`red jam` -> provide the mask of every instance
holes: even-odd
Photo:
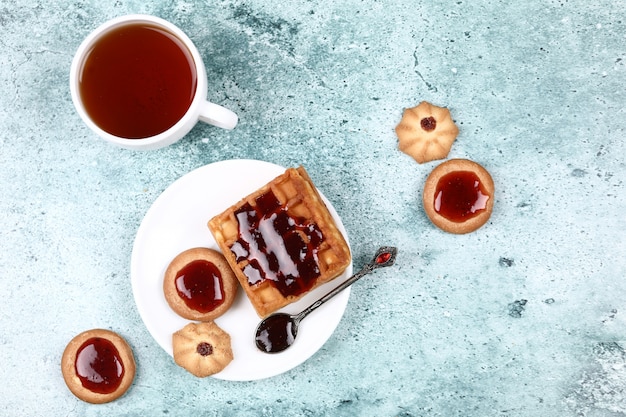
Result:
[[[206,260],[200,259],[189,263],[178,272],[175,279],[175,284],[178,294],[183,300],[188,307],[201,313],[207,313],[212,311],[223,303],[225,298],[220,270],[212,263]]]
[[[84,387],[93,392],[101,394],[109,394],[115,391],[121,383],[124,375],[124,368],[122,360],[118,351],[112,342],[107,339],[98,337],[93,337],[84,342],[78,350],[75,363],[75,367],[76,373]]]
[[[459,223],[479,215],[482,211],[486,209],[487,203],[490,197],[476,174],[469,171],[457,171],[446,174],[440,178],[435,191],[435,210],[441,215],[451,221]]]
[[[208,356],[212,354],[213,354],[213,346],[209,343],[206,342],[202,342],[198,344],[196,348],[196,352],[202,356]]]
[[[420,124],[422,129],[425,131],[429,132],[435,130],[437,125],[436,119],[435,119],[431,116],[426,118],[421,119]]]
[[[263,281],[267,281],[281,292],[283,296],[297,296],[311,289],[320,273],[317,254],[323,239],[322,233],[316,224],[308,222],[304,219],[291,216],[272,192],[268,192],[256,198],[254,207],[248,203],[235,212],[239,227],[238,239],[230,248],[238,262],[248,259],[248,263],[242,271],[247,277],[249,285],[254,285]]]
[[[259,349],[268,353],[275,353],[283,351],[293,344],[297,332],[297,328],[288,314],[275,314],[263,320],[257,330],[257,334],[255,338],[255,343]]]

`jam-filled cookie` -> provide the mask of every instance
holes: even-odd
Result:
[[[68,387],[73,394],[80,399],[87,402],[97,404],[110,402],[122,396],[129,388],[134,378],[136,367],[132,351],[124,339],[116,333],[105,329],[92,329],[79,334],[70,341],[63,353],[61,363],[63,377]]]
[[[172,340],[173,344],[173,356],[176,363],[197,377],[206,377],[219,372],[225,368],[233,359],[230,335],[213,322],[203,322],[201,323],[190,323],[180,330],[173,334]]]
[[[466,159],[452,159],[441,164],[434,169],[426,180],[423,193],[423,201],[425,212],[433,223],[444,231],[457,234],[462,234],[474,231],[484,225],[490,217],[493,209],[495,187],[491,176],[487,170],[477,163]]]
[[[206,248],[194,248],[185,251],[176,256],[169,265],[164,276],[163,286],[165,298],[172,309],[181,316],[189,320],[210,321],[224,314],[231,306],[237,293],[238,281],[228,263],[222,254],[214,250]]]
[[[422,163],[445,158],[448,154],[459,132],[458,128],[452,119],[448,109],[436,106],[423,100],[417,107],[405,109],[401,120],[395,130],[399,140],[399,150],[413,157],[418,163]]]

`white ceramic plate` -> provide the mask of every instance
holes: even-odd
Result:
[[[230,160],[214,163],[194,170],[171,184],[156,200],[146,214],[138,230],[134,244],[131,261],[131,280],[135,301],[141,317],[152,336],[167,353],[172,355],[172,334],[190,322],[172,311],[165,299],[162,288],[163,276],[168,264],[178,253],[193,247],[205,247],[220,250],[207,226],[208,220],[284,172],[284,167],[265,162],[252,160]],[[296,367],[317,352],[333,333],[343,314],[349,298],[349,288],[312,313],[302,322],[294,345],[285,351],[277,354],[266,354],[257,350],[254,341],[255,330],[260,320],[244,292],[240,289],[232,307],[222,316],[215,320],[218,325],[231,335],[234,360],[221,372],[213,376],[225,380],[244,381],[261,379],[277,375]],[[342,276],[318,288],[297,302],[280,310],[292,313],[300,311],[352,275],[352,263]],[[341,232],[347,237],[345,229],[335,210],[326,198],[321,195]]]

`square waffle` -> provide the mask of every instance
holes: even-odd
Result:
[[[348,245],[304,168],[288,168],[285,172],[209,221],[208,226],[223,253],[259,316],[264,317],[297,300],[316,287],[337,277],[347,268],[351,261],[351,257]]]

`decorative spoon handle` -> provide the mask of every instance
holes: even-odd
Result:
[[[299,322],[310,313],[361,278],[378,268],[390,266],[394,264],[397,253],[397,247],[385,246],[379,248],[372,260],[363,266],[360,271],[359,271],[315,302],[295,316],[295,320]]]

